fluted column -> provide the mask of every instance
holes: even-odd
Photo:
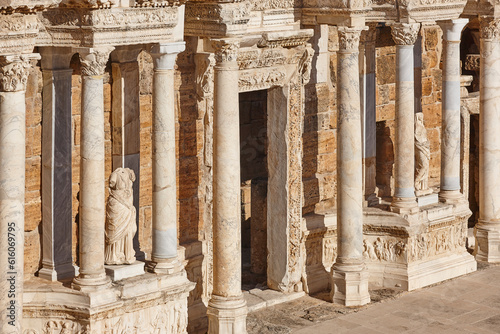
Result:
[[[414,181],[415,170],[414,155],[414,64],[413,48],[420,28],[420,23],[408,24],[404,23],[397,23],[391,26],[392,37],[396,44],[396,101],[395,168],[395,191],[391,207],[394,212],[403,213],[409,213],[418,212],[418,208],[415,196]]]
[[[208,306],[209,334],[222,333],[235,334],[246,333],[246,319],[247,307],[241,291],[241,232],[240,173],[239,117],[238,65],[236,61],[239,45],[239,41],[227,40],[216,40],[212,42],[215,52],[216,63],[214,73],[214,114],[213,185],[213,292]]]
[[[370,23],[369,28],[361,33],[360,56],[360,88],[361,96],[362,116],[363,158],[364,205],[369,206],[378,204],[379,200],[375,192],[376,190],[376,93],[376,73],[375,75],[376,61],[375,44],[377,33],[376,23]]]
[[[362,28],[338,27],[340,49],[337,56],[338,79],[337,90],[338,121],[337,134],[337,190],[337,246],[338,252],[336,260],[332,268],[334,286],[331,293],[333,302],[349,306],[364,305],[370,301],[368,290],[368,275],[363,258],[363,200],[361,110],[359,88],[359,41]]]
[[[2,239],[0,245],[0,333],[22,333],[22,324],[24,257],[24,206],[25,184],[25,116],[26,112],[25,99],[26,85],[29,73],[29,56],[0,56],[0,234]]]
[[[457,19],[438,22],[443,31],[444,55],[442,83],[442,127],[441,150],[441,177],[439,197],[442,202],[455,202],[464,198],[460,192],[460,129],[461,125],[460,108],[460,104],[461,100],[460,95],[460,44],[461,32],[467,23],[469,19]]]
[[[72,110],[72,71],[70,63],[73,52],[68,48],[45,47],[40,49],[42,56],[43,87],[42,160],[42,222],[43,226],[42,259],[42,267],[39,271],[39,277],[54,281],[60,279],[75,277],[72,254],[72,143],[71,138],[72,126],[71,122]]]
[[[89,290],[103,288],[110,284],[110,279],[106,275],[104,267],[105,193],[105,158],[104,135],[104,110],[103,77],[105,69],[112,47],[93,49],[80,52],[82,79],[81,137],[80,156],[80,191],[79,254],[80,274],[73,280],[73,288],[80,290]]]
[[[480,61],[480,92],[479,141],[479,218],[475,227],[476,247],[475,252],[476,260],[486,262],[500,262],[500,142],[499,132],[500,124],[500,20],[489,17],[480,17],[480,23],[481,42],[480,47],[481,56]]]
[[[153,156],[152,160],[153,168],[153,200],[152,217],[153,225],[152,236],[153,240],[152,260],[148,265],[149,270],[159,273],[173,274],[183,269],[178,257],[177,208],[176,165],[175,116],[175,104],[174,67],[177,55],[185,49],[185,42],[154,45],[150,52],[153,58],[154,69],[153,86]]]

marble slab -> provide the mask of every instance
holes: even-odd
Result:
[[[111,277],[112,281],[118,281],[123,279],[132,277],[144,274],[144,270],[145,262],[137,261],[132,264],[128,265],[105,265],[106,275]]]
[[[438,195],[437,193],[433,193],[431,194],[417,197],[418,206],[420,207],[438,203]]]

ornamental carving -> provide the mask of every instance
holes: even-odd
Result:
[[[394,239],[389,239],[378,237],[372,241],[368,239],[363,239],[363,255],[366,260],[376,261],[393,262],[397,262],[404,261],[406,248],[406,244],[400,240]]]
[[[252,0],[252,10],[263,11],[263,10],[278,9],[294,8],[295,4],[295,0]]]
[[[215,51],[215,59],[217,64],[225,62],[232,62],[237,60],[238,51],[239,47],[239,41],[214,40],[213,39],[212,44]]]
[[[103,75],[109,58],[109,54],[111,53],[114,48],[109,46],[108,48],[104,48],[92,50],[92,52],[88,53],[80,53],[81,69],[83,76],[96,76]]]
[[[286,76],[284,72],[275,69],[267,72],[267,70],[257,72],[251,71],[240,75],[239,80],[239,88],[240,92],[264,89],[275,86],[283,86],[284,82]]]
[[[500,19],[495,19],[491,17],[481,17],[480,22],[480,26],[481,38],[491,40],[496,40],[496,41],[500,40]]]
[[[391,31],[392,37],[394,41],[397,45],[414,45],[418,36],[420,28],[420,24],[418,23],[406,24],[408,23],[398,23],[391,26]]]
[[[7,92],[11,92],[22,91],[26,89],[26,84],[28,80],[30,64],[27,57],[16,58],[6,57],[0,57],[0,91]]]
[[[338,27],[339,41],[339,47],[340,51],[344,51],[355,52],[359,50],[359,45],[362,28]]]
[[[310,80],[311,70],[311,64],[314,53],[314,51],[311,47],[307,47],[305,50],[303,55],[299,63],[298,68],[298,72],[301,79],[303,85],[307,84]]]
[[[201,54],[196,56],[196,92],[201,99],[207,95],[213,94],[214,72],[215,58],[213,54],[203,55]]]
[[[267,67],[273,66],[282,65],[286,64],[287,56],[283,52],[283,50],[275,49],[266,49],[263,51],[255,50],[239,52],[237,60],[239,69],[245,69]]]

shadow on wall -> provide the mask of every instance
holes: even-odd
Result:
[[[378,197],[389,197],[393,195],[394,185],[393,171],[394,167],[394,144],[391,135],[391,130],[386,121],[379,121],[376,125],[376,140],[377,144],[376,151],[376,181],[379,192]]]

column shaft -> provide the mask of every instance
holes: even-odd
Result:
[[[216,64],[214,74],[214,113],[213,186],[214,197],[213,202],[213,294],[208,306],[209,328],[209,333],[246,333],[246,303],[242,296],[241,285],[241,231],[240,172],[239,115],[238,68],[236,61],[237,51],[239,46],[238,42],[214,41],[214,45],[216,49]]]
[[[368,278],[363,259],[363,212],[362,143],[361,110],[359,88],[359,41],[361,28],[353,28],[339,27],[339,33],[340,49],[337,57],[338,75],[337,96],[338,104],[337,157],[337,233],[338,251],[336,261],[332,268],[334,284],[332,296],[334,302],[350,306],[363,305],[371,301],[368,292]]]
[[[185,49],[185,43],[181,42],[154,46],[151,52],[154,61],[153,96],[153,227],[153,242],[152,261],[149,265],[149,269],[159,273],[173,273],[181,271],[182,267],[177,256],[178,241],[177,230],[177,200],[176,169],[175,110],[174,67],[177,54]]]
[[[414,156],[414,66],[413,48],[419,29],[419,24],[397,24],[392,26],[392,34],[396,44],[396,123],[395,146],[395,191],[391,208],[394,212],[416,212],[418,209],[415,197],[414,182],[415,169]]]
[[[105,227],[105,155],[103,75],[109,54],[112,49],[94,50],[92,52],[80,54],[82,65],[82,90],[80,164],[80,191],[79,253],[80,275],[74,279],[73,288],[83,290],[101,288],[108,286],[110,281],[106,275],[104,267]]]
[[[500,262],[500,209],[500,177],[499,173],[500,159],[500,138],[498,134],[500,126],[500,21],[484,16],[481,20],[481,42],[480,49],[481,53],[480,72],[480,108],[479,125],[480,129],[479,142],[479,218],[475,228],[476,244],[475,254],[478,261],[493,262]]]
[[[21,333],[22,310],[23,304],[22,300],[23,290],[24,256],[24,205],[25,183],[25,89],[21,91],[0,91],[0,175],[1,179],[0,186],[0,234],[2,238],[0,256],[0,290],[1,294],[0,301],[0,320],[0,333]]]
[[[461,125],[460,112],[460,39],[461,31],[468,21],[467,19],[445,21],[440,24],[443,30],[444,46],[443,87],[442,108],[442,129],[441,152],[441,173],[440,200],[445,201],[462,198],[460,191],[460,127]]]

